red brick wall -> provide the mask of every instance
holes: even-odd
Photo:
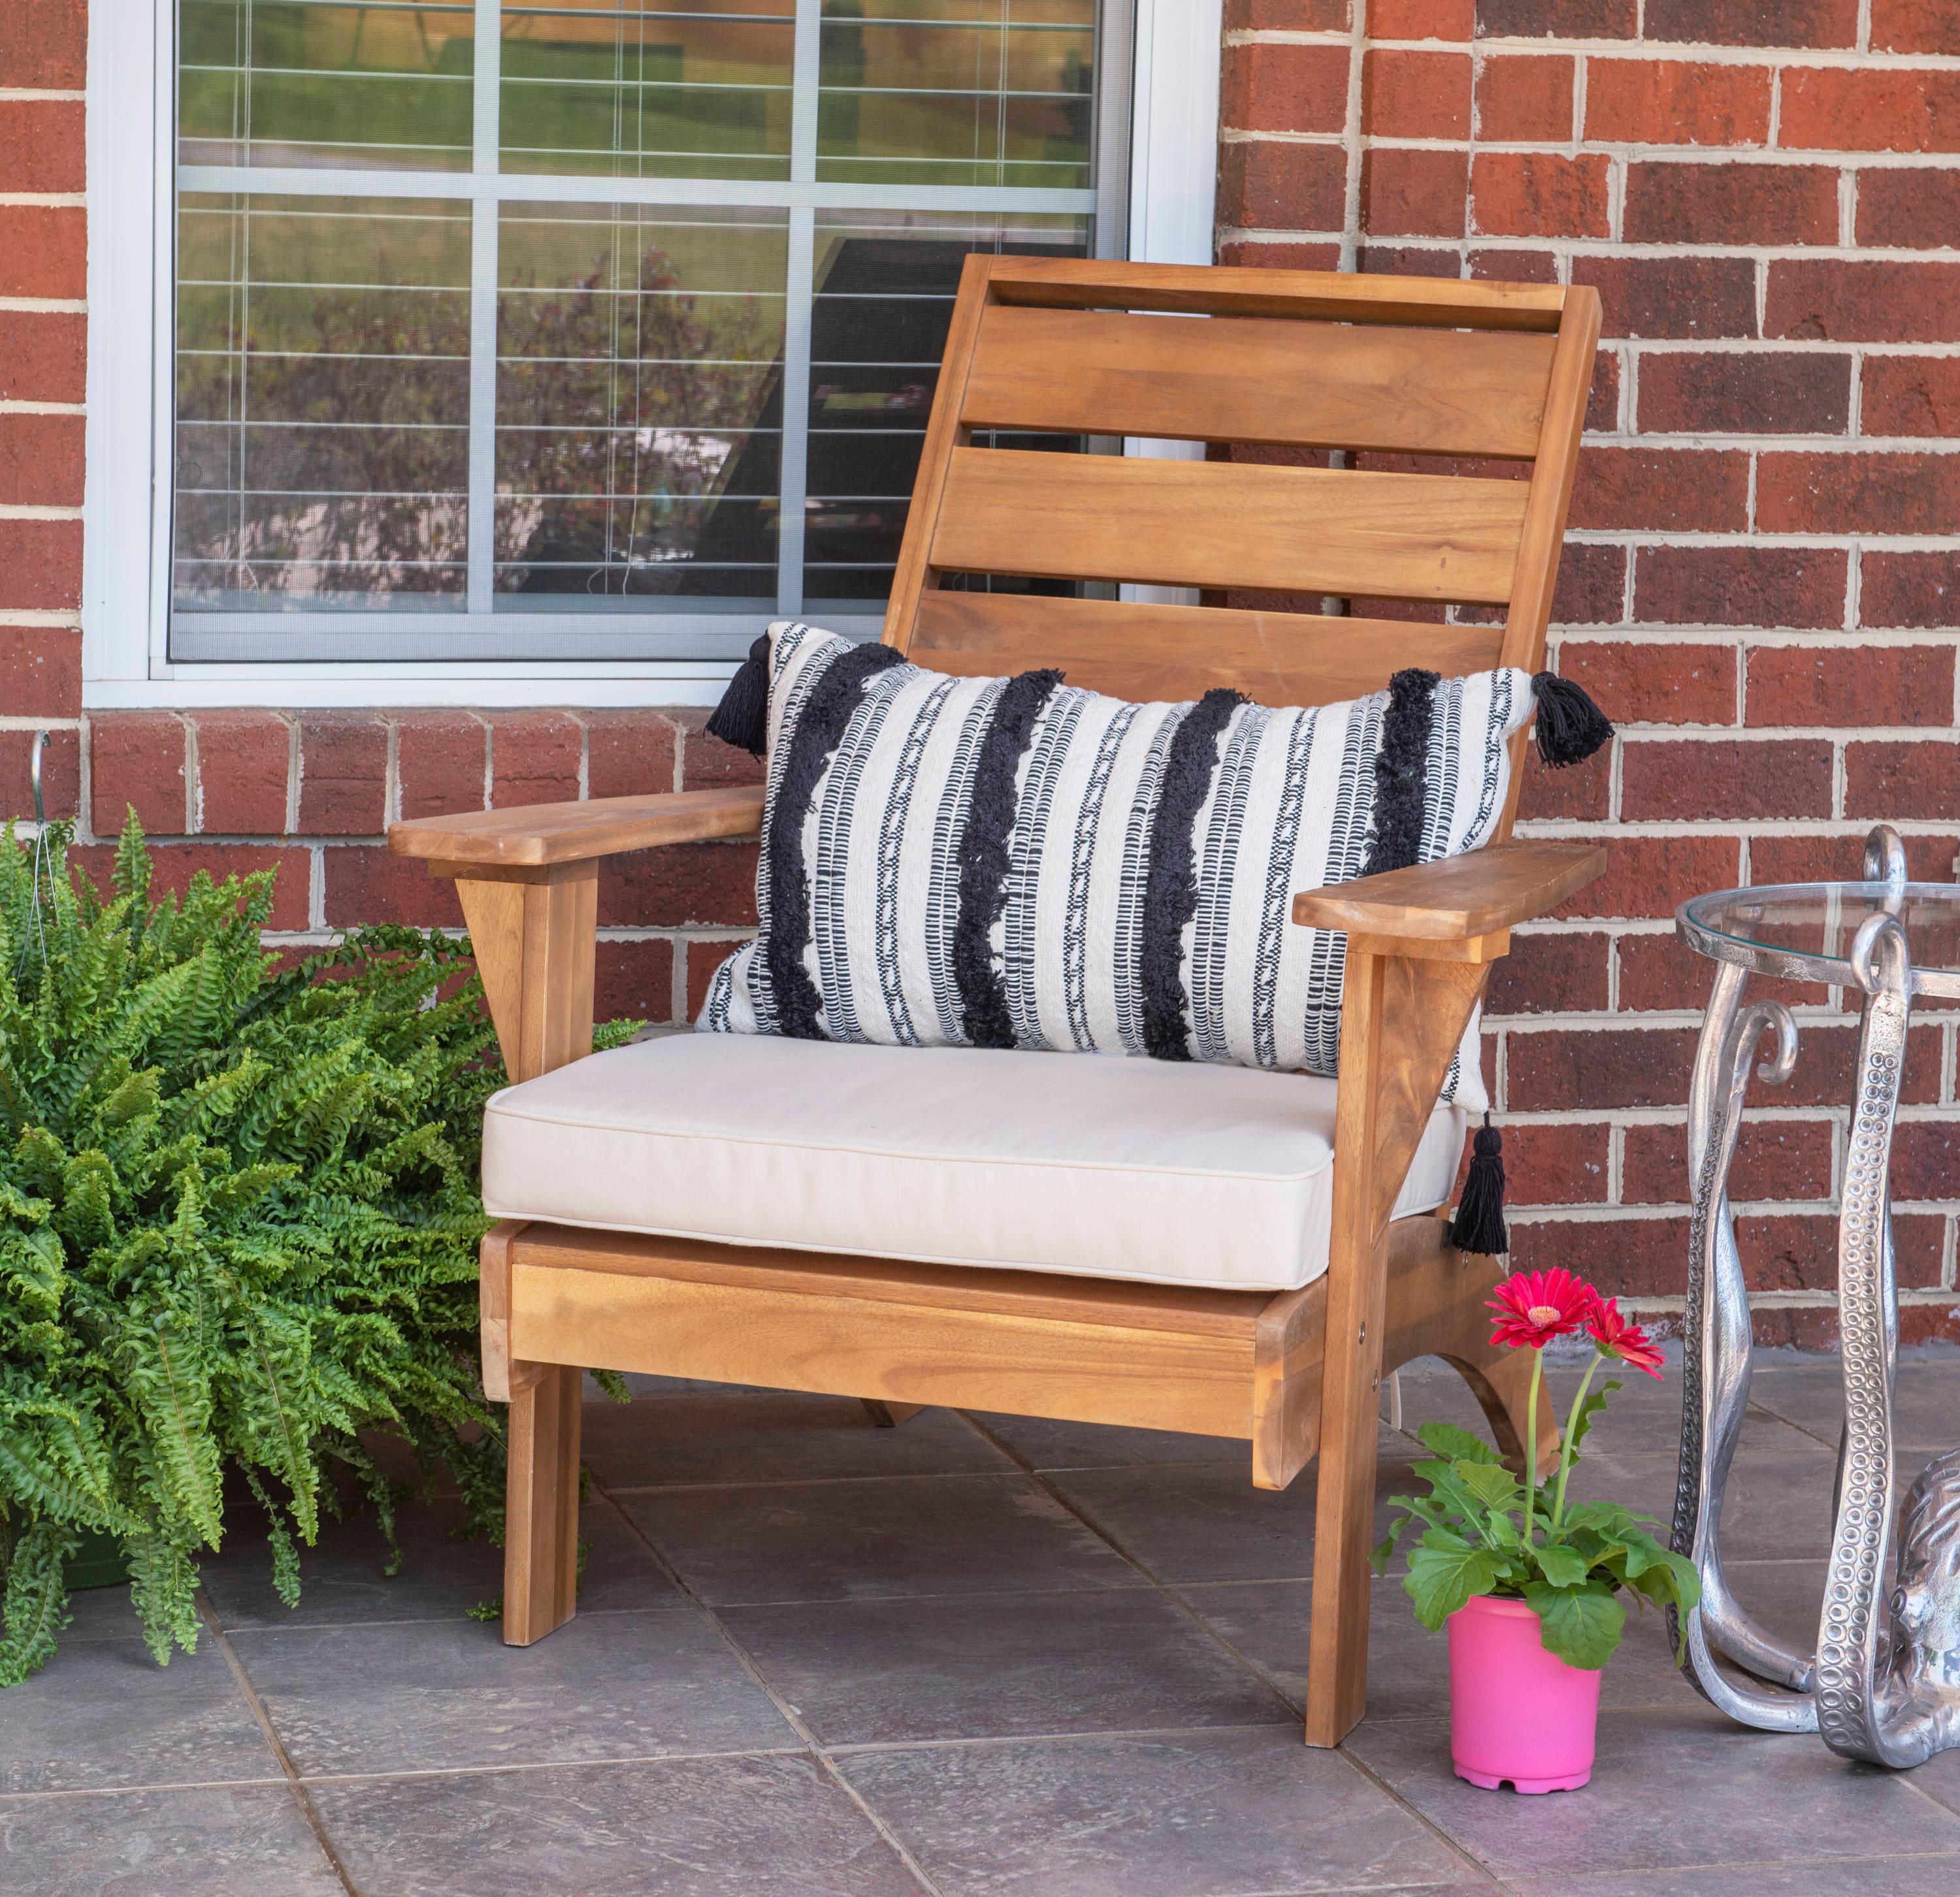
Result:
[[[1228,0],[1220,250],[1227,261],[1593,283],[1606,319],[1552,636],[1558,670],[1583,682],[1621,724],[1611,757],[1556,778],[1535,770],[1524,794],[1532,831],[1605,839],[1613,867],[1553,925],[1524,934],[1494,980],[1488,1051],[1504,1126],[1519,1263],[1567,1265],[1663,1310],[1680,1292],[1687,1235],[1682,1106],[1707,968],[1675,944],[1669,917],[1686,895],[1729,883],[1857,873],[1865,829],[1883,818],[1905,831],[1915,874],[1952,880],[1960,815],[1953,602],[1960,574],[1960,8],[1949,0]],[[1761,1335],[1826,1342],[1852,1017],[1808,991],[1797,1077],[1745,1125],[1735,1186]],[[1960,1335],[1954,1287],[1960,1162],[1953,1013],[1927,1010],[1914,1033],[1895,1179],[1907,1335]]]
[[[453,884],[387,851],[383,834],[388,820],[571,799],[635,794],[759,778],[755,761],[702,732],[705,712],[568,710],[158,712],[99,714],[89,721],[88,828],[97,839],[112,838],[132,807],[161,851],[169,879],[278,864],[281,871],[274,924],[283,942],[326,941],[346,928],[382,921],[461,927]],[[714,966],[753,926],[754,845],[712,842],[621,860],[601,871],[598,1015],[663,1022],[692,1014]]]
[[[1870,820],[1898,823],[1922,876],[1952,877],[1960,807],[1950,590],[1960,584],[1960,8],[1945,0],[1228,0],[1219,240],[1227,260],[1592,282],[1608,319],[1554,637],[1560,669],[1584,680],[1623,725],[1610,758],[1528,787],[1532,828],[1609,840],[1610,874],[1553,925],[1522,934],[1494,982],[1488,1054],[1506,1127],[1520,1262],[1570,1264],[1662,1309],[1679,1292],[1685,1239],[1680,1122],[1704,970],[1672,942],[1672,906],[1698,888],[1853,870]],[[452,893],[381,847],[387,816],[725,781],[749,762],[701,736],[699,714],[563,711],[81,714],[79,619],[84,275],[82,0],[12,0],[0,9],[0,813],[24,808],[27,734],[52,725],[51,794],[97,848],[134,804],[170,867],[281,863],[280,934],[299,942],[366,920],[457,922]],[[1736,1182],[1764,1335],[1825,1341],[1849,1015],[1811,1007],[1797,1081],[1746,1128]],[[601,1013],[668,1019],[697,1003],[706,975],[750,920],[750,850],[717,844],[629,861],[602,886]],[[1897,1178],[1908,1334],[1960,1335],[1954,1295],[1955,1020],[1929,1011],[1911,1065]]]
[[[84,160],[84,8],[79,0],[9,0],[0,8],[0,816],[27,810],[28,740],[37,723],[54,727],[44,773],[52,807],[72,813],[79,784],[81,675],[79,630],[85,333]]]

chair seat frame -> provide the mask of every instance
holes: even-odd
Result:
[[[1052,662],[1097,689],[1182,697],[1227,682],[1274,703],[1322,702],[1379,687],[1399,664],[1539,665],[1599,321],[1597,296],[1584,288],[975,256],[963,280],[886,627],[886,639],[936,668],[979,675]],[[1481,852],[1299,895],[1294,921],[1348,931],[1328,1271],[1305,1288],[1271,1294],[897,1262],[506,1221],[482,1246],[482,1339],[485,1393],[511,1405],[504,1638],[529,1645],[571,1618],[575,1606],[581,1382],[587,1366],[854,1396],[888,1422],[931,1403],[1246,1440],[1255,1486],[1281,1489],[1319,1456],[1306,1740],[1338,1745],[1363,1711],[1379,1393],[1382,1377],[1417,1356],[1442,1356],[1469,1383],[1506,1456],[1522,1465],[1528,1358],[1492,1346],[1484,1305],[1500,1265],[1453,1251],[1443,1216],[1392,1214],[1452,1057],[1514,925],[1554,907],[1602,871],[1604,853],[1586,843],[1500,840]],[[1509,609],[1502,629],[943,590],[945,578],[999,556],[1004,533],[1023,560],[1168,584],[1357,584],[1351,546],[1303,560],[1271,533],[1249,579],[1227,549],[1169,549],[1146,572],[1129,517],[1160,502],[1161,474],[1115,457],[1083,476],[1069,536],[1042,554],[987,450],[970,446],[975,428],[1016,425],[1089,432],[1258,439],[1265,409],[1232,380],[1201,428],[1176,390],[1245,359],[1284,380],[1283,324],[1305,323],[1356,370],[1360,393],[1324,374],[1302,400],[1348,406],[1271,440],[1420,452],[1468,443],[1533,464],[1529,484],[1457,480],[1459,488],[1522,489],[1456,504],[1430,475],[1170,463],[1194,475],[1312,476],[1335,517],[1349,508],[1391,593],[1421,599],[1467,583]],[[617,854],[759,834],[763,794],[743,787],[472,813],[393,826],[390,846],[455,882],[508,1072],[521,1082],[590,1052],[599,867]],[[1414,333],[1459,383],[1489,371],[1475,425],[1388,399]],[[1092,322],[1099,376],[1032,374],[1029,364],[1067,364],[1065,312]],[[1295,505],[1308,489],[1259,479],[1229,506]],[[1543,339],[1538,355],[1461,346],[1491,334]],[[1224,329],[1184,322],[1134,328],[1136,311],[1230,318]],[[1555,1440],[1548,1402],[1531,1453],[1542,1468]],[[1497,836],[1509,837],[1522,740]]]

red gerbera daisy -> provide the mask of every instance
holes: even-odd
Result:
[[[1599,1304],[1599,1295],[1593,1287],[1560,1267],[1545,1273],[1516,1274],[1495,1287],[1495,1296],[1487,1306],[1499,1314],[1494,1320],[1491,1342],[1513,1348],[1541,1348],[1552,1339],[1577,1332],[1586,1325]]]
[[[1618,1309],[1616,1299],[1599,1300],[1586,1327],[1601,1351],[1657,1377],[1662,1376],[1663,1358],[1659,1349],[1651,1342],[1641,1327],[1625,1319]]]

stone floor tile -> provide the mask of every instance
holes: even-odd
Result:
[[[791,1727],[721,1639],[695,1614],[584,1614],[530,1648],[505,1647],[495,1628],[464,1621],[240,1633],[234,1646],[294,1765],[302,1774],[394,1772],[603,1760],[671,1754],[761,1750],[798,1743]]]
[[[1284,1491],[1255,1489],[1244,1464],[1160,1465],[1060,1472],[1050,1478],[1057,1490],[1159,1579],[1169,1582],[1276,1579],[1310,1573],[1316,1488],[1315,1466],[1311,1465]],[[1424,1452],[1385,1430],[1378,1464],[1376,1536],[1385,1534],[1393,1517],[1386,1504],[1388,1496],[1413,1487],[1409,1467]]]
[[[1152,1590],[726,1609],[727,1626],[767,1679],[826,1745],[1293,1722],[1293,1712],[1176,1606]]]
[[[948,1897],[1230,1897],[1430,1886],[1484,1887],[1483,1878],[1338,1753],[1308,1749],[1291,1725],[1248,1731],[1044,1741],[845,1753],[840,1768]]]
[[[597,1481],[612,1489],[698,1483],[741,1482],[1006,1471],[1013,1465],[956,1412],[939,1408],[923,1408],[896,1428],[877,1426],[857,1398],[705,1386],[647,1389],[625,1406],[590,1398],[584,1408],[582,1458]]]
[[[134,1792],[95,1797],[0,1799],[0,1888],[23,1897],[345,1897],[345,1889],[288,1787],[282,1784]]]
[[[323,1520],[317,1546],[301,1551],[302,1592],[298,1608],[288,1609],[273,1588],[270,1556],[256,1517],[234,1523],[222,1552],[203,1559],[202,1585],[221,1625],[231,1630],[455,1618],[502,1594],[504,1551],[488,1539],[464,1538],[460,1502],[441,1500],[405,1506],[396,1518],[402,1560],[399,1573],[388,1575],[389,1548],[370,1512],[342,1521]],[[579,1534],[587,1550],[578,1598],[581,1611],[685,1609],[686,1601],[617,1510],[600,1499],[582,1508]]]
[[[1960,1854],[1960,1818],[1943,1809],[1904,1778],[1840,1760],[1813,1736],[1762,1734],[1739,1728],[1711,1708],[1602,1713],[1593,1778],[1583,1791],[1528,1798],[1473,1787],[1452,1774],[1447,1719],[1363,1722],[1348,1746],[1402,1797],[1501,1877],[1577,1876],[1607,1866],[1628,1871],[1736,1864],[1801,1864],[1812,1858],[1869,1855],[1876,1844],[1904,1855]]]
[[[1917,1788],[1949,1809],[1960,1813],[1960,1749],[1951,1749],[1936,1755],[1913,1771],[1910,1778]],[[1956,1880],[1952,1890],[1960,1893],[1960,1880]]]
[[[1903,1355],[1898,1367],[1895,1399],[1895,1443],[1901,1450],[1919,1451],[1915,1469],[1933,1453],[1960,1445],[1960,1351],[1946,1350],[1936,1355]],[[1833,1359],[1759,1362],[1752,1380],[1752,1404],[1788,1421],[1834,1448],[1837,1442],[1844,1415],[1841,1364]]]
[[[24,1682],[0,1692],[0,1793],[27,1793],[277,1779],[282,1771],[244,1695],[215,1643],[206,1638],[196,1654],[177,1653],[167,1666],[159,1666],[141,1641],[126,1639],[67,1644],[48,1666]],[[8,1887],[0,1865],[0,1890]]]
[[[1521,1879],[1513,1884],[1518,1897],[1950,1897],[1960,1890],[1960,1856],[1862,1857],[1778,1865],[1748,1864],[1567,1879]]]
[[[125,1641],[142,1638],[141,1628],[127,1583],[117,1586],[90,1588],[70,1593],[69,1599],[70,1625],[61,1632],[60,1644],[64,1650],[72,1646],[100,1641]]]
[[[310,1788],[325,1832],[363,1897],[918,1897],[921,1888],[851,1798],[807,1756],[708,1760],[324,1783]]]
[[[634,1492],[619,1497],[621,1505],[702,1598],[714,1605],[1125,1587],[1142,1584],[1142,1577],[1030,1478],[1018,1475],[886,1478],[883,1479]]]
[[[1189,1463],[1223,1463],[1249,1470],[1251,1459],[1250,1443],[1238,1439],[978,1412],[975,1419],[1034,1468],[1044,1470]]]

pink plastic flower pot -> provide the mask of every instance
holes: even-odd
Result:
[[[1521,1601],[1475,1596],[1449,1620],[1452,1752],[1456,1774],[1477,1786],[1495,1790],[1508,1780],[1521,1794],[1580,1788],[1589,1781],[1594,1758],[1601,1673],[1572,1666],[1542,1647],[1538,1616]]]

